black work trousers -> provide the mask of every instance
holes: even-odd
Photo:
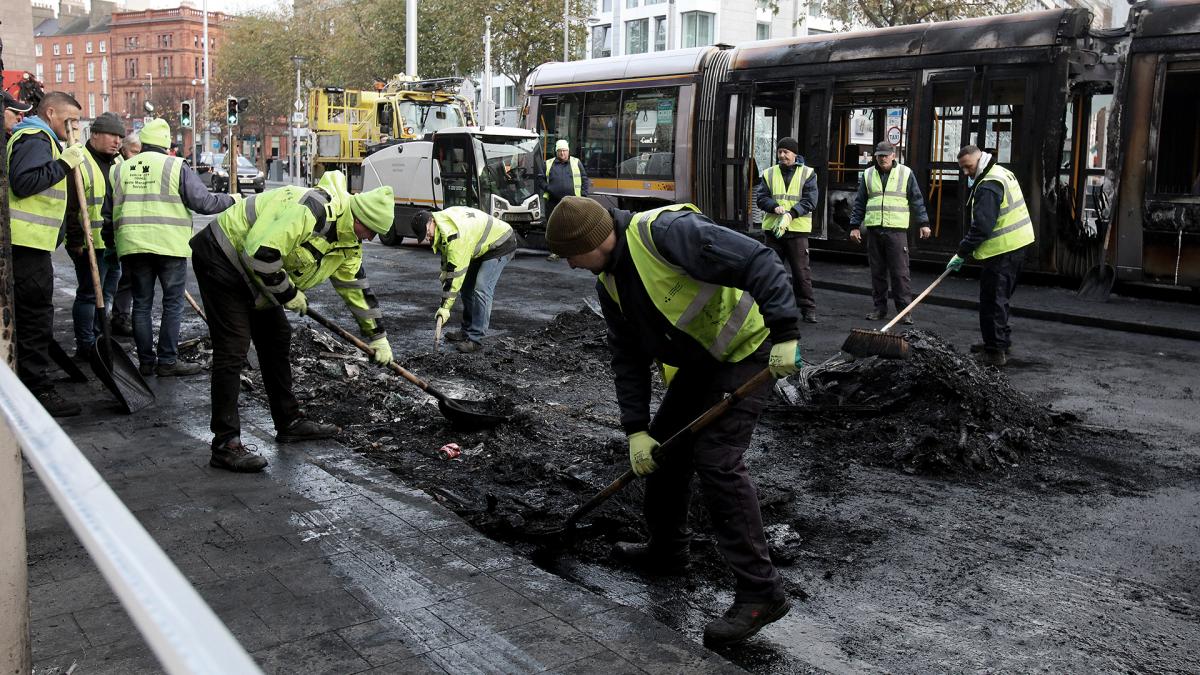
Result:
[[[757,494],[743,458],[771,387],[763,386],[695,435],[691,442],[679,447],[646,480],[644,513],[650,533],[650,545],[656,549],[672,551],[687,548],[690,538],[687,525],[693,473],[697,476],[719,548],[736,579],[736,602],[769,602],[784,597],[781,577],[770,559]],[[739,363],[727,363],[715,368],[681,369],[674,378],[649,428],[650,435],[662,443],[765,367],[768,352],[764,349]]]
[[[1010,301],[1018,285],[1018,279],[1025,255],[1025,248],[981,260],[979,308],[979,318],[983,343],[986,349],[998,351],[1008,349],[1011,345],[1009,320],[1010,316]]]
[[[897,313],[911,302],[910,271],[907,229],[886,228],[881,226],[862,227],[864,232],[872,283],[873,308],[886,315],[889,296],[893,300]]]
[[[240,375],[252,340],[256,349],[271,415],[277,430],[281,430],[300,416],[299,405],[293,393],[290,365],[290,327],[282,307],[276,306],[256,310],[254,297],[240,271],[225,257],[210,231],[206,228],[192,238],[193,265],[207,315],[213,351],[211,382],[212,413],[210,426],[216,446],[240,435],[238,399],[241,388]]]
[[[767,231],[764,238],[766,243],[780,257],[789,273],[798,306],[805,314],[816,309],[811,278],[808,237],[792,233],[786,235],[781,239]]]
[[[15,335],[18,378],[29,390],[35,393],[52,389],[53,385],[46,372],[50,364],[49,345],[53,337],[53,306],[54,274],[51,252],[23,246],[13,245],[12,250],[15,316]]]

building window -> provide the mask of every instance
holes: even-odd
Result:
[[[164,34],[157,36],[159,48],[171,48],[173,45],[173,34]]]
[[[592,27],[592,58],[600,58],[612,56],[612,46],[611,25],[606,24]]]
[[[62,63],[55,63],[55,83],[62,83]]]
[[[37,63],[35,66],[35,75],[38,80],[43,80],[44,76],[44,71],[43,64]]]
[[[35,45],[35,57],[39,57],[43,56],[43,46],[40,42]]]
[[[75,82],[75,64],[71,62],[68,66],[68,82],[71,83]]]
[[[808,12],[809,16],[817,17],[821,16],[821,3],[818,1],[810,1],[808,5]]]
[[[159,77],[171,77],[172,65],[172,57],[168,56],[159,58]]]
[[[602,12],[612,12],[612,0],[602,0],[601,7],[602,5]]]
[[[92,41],[87,41],[85,47],[85,51],[88,55],[89,54],[93,53],[93,45]]]
[[[137,49],[139,45],[138,44],[138,36],[134,35],[132,36],[127,36],[125,40],[125,47],[128,49]]]
[[[95,63],[90,60],[87,64],[87,81],[91,82],[95,82]]]
[[[682,13],[682,47],[687,48],[708,45],[714,43],[714,14],[703,12],[694,11]]]
[[[193,32],[193,48],[200,48],[200,35]]]
[[[194,61],[194,76],[200,77],[200,58],[195,56]]]
[[[92,118],[96,118],[95,101],[95,93],[88,93],[88,117]]]
[[[649,50],[648,35],[649,19],[639,19],[625,22],[626,40],[626,53],[631,54],[636,54],[645,53]]]
[[[758,22],[757,27],[756,40],[766,40],[770,38],[771,28],[771,24],[768,22]]]
[[[625,0],[625,6],[628,10],[628,8],[634,8],[638,7],[638,0]]]
[[[516,87],[511,85],[505,87],[505,107],[516,107]]]
[[[52,45],[52,51],[53,55],[57,56],[60,55],[60,48],[59,44],[56,43]]]
[[[101,80],[106,82],[109,78],[108,77],[108,71],[107,60],[101,60]]]
[[[654,51],[665,51],[667,48],[667,16],[654,17]]]
[[[661,4],[667,0],[644,0],[643,5],[646,6]]]
[[[138,63],[138,59],[125,59],[125,78],[135,80],[140,77]]]
[[[73,55],[73,43],[69,42],[67,43],[66,44],[66,54],[69,55]]]
[[[137,91],[129,91],[127,94],[127,103],[126,112],[133,114],[140,114],[138,95]]]
[[[99,43],[99,52],[102,53],[106,53],[106,40],[100,40]]]

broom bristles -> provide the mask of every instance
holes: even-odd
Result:
[[[877,356],[882,358],[895,359],[906,359],[909,354],[909,344],[901,335],[881,332],[873,330],[853,329],[842,345],[842,351],[857,357]]]

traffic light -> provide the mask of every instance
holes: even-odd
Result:
[[[182,101],[180,104],[180,128],[192,128],[192,101]]]
[[[239,102],[237,98],[231,96],[227,98],[227,124],[230,126],[239,126]]]

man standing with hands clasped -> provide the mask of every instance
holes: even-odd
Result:
[[[764,171],[760,181],[755,187],[755,202],[764,215],[762,223],[765,243],[776,252],[789,270],[796,303],[801,310],[803,322],[817,323],[811,277],[808,240],[813,224],[812,213],[816,207],[819,195],[815,170],[805,165],[797,140],[787,136],[777,142],[778,163]]]

